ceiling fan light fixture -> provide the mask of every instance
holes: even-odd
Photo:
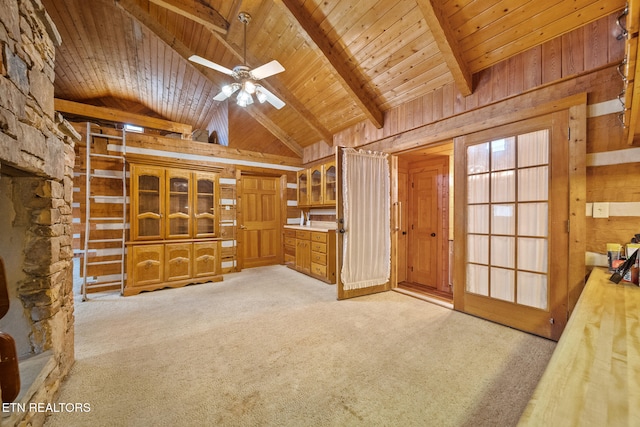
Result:
[[[222,93],[228,97],[232,95],[235,91],[237,89],[233,86],[237,85],[235,83],[233,84],[224,85],[221,89]]]
[[[243,89],[238,93],[236,101],[238,105],[242,107],[245,107],[253,103],[253,99],[251,95],[246,91]]]
[[[252,82],[248,80],[244,82],[243,87],[244,91],[250,94],[251,94],[255,93],[256,89],[256,85]]]
[[[260,103],[264,103],[267,99],[267,95],[258,88],[256,90],[256,96],[258,100]]]

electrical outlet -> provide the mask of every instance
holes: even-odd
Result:
[[[593,218],[609,218],[609,203],[607,202],[603,202],[595,203],[594,201],[593,206]]]

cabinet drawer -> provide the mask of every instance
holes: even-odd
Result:
[[[312,262],[311,266],[311,270],[312,274],[323,277],[326,277],[327,271],[327,270],[326,266]]]
[[[326,265],[327,263],[327,255],[324,253],[316,252],[312,252],[312,254],[311,259],[313,263],[321,264],[322,265]]]
[[[315,242],[321,242],[326,243],[327,241],[327,235],[326,233],[316,232],[312,232],[311,235],[311,240]]]
[[[295,247],[296,241],[296,240],[295,236],[291,237],[289,236],[285,236],[284,244],[287,246]]]
[[[292,229],[284,229],[284,234],[285,238],[287,237],[291,237],[295,238],[296,234],[296,231]]]
[[[296,238],[299,239],[306,240],[310,240],[310,232],[308,231],[303,231],[297,230],[296,233]]]
[[[319,252],[325,254],[327,253],[327,245],[324,243],[312,242],[311,245],[311,250],[315,252]]]

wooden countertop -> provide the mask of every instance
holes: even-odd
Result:
[[[327,226],[318,226],[311,224],[313,225],[308,226],[292,225],[284,225],[284,228],[299,230],[306,231],[313,231],[324,232],[335,231],[335,225],[334,223],[331,227]]]
[[[604,269],[598,268],[593,270],[563,334],[537,387],[519,422],[519,426],[640,426],[640,287],[630,284],[614,284],[608,280],[611,274]]]

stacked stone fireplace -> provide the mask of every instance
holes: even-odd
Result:
[[[1,425],[42,425],[47,412],[36,410],[53,401],[61,381],[67,374],[74,361],[72,213],[74,145],[80,137],[64,119],[54,111],[54,95],[53,91],[55,46],[62,41],[40,0],[4,0],[0,9],[0,254],[4,261],[10,299],[10,310],[0,322],[0,330],[14,336],[21,367],[21,392],[13,406],[2,404]]]

